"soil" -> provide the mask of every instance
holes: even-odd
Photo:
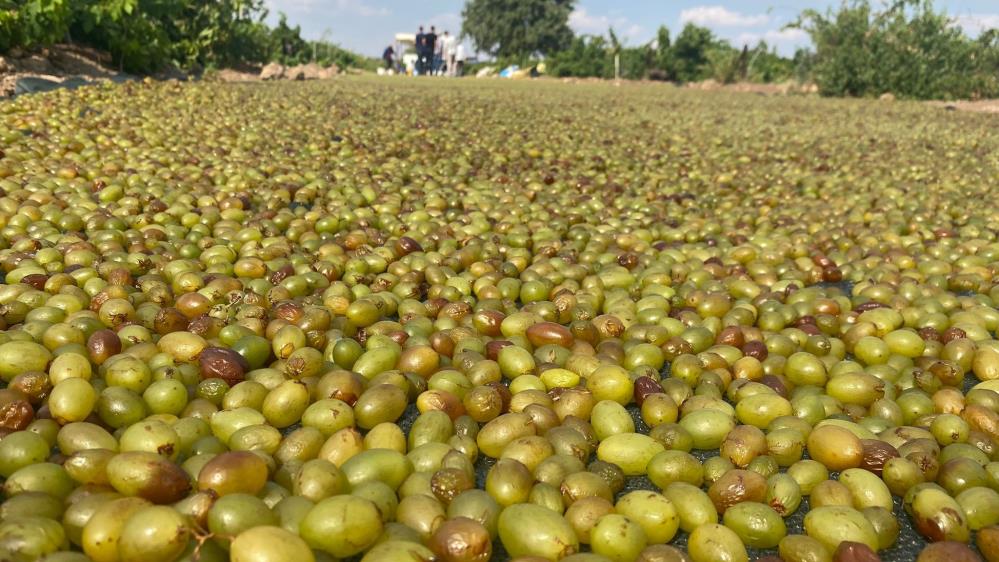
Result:
[[[0,57],[0,99],[18,94],[17,83],[24,78],[40,79],[34,84],[25,86],[26,81],[22,81],[21,91],[39,91],[61,87],[75,86],[102,80],[122,81],[141,78],[113,69],[110,54],[93,49],[70,44],[59,44],[48,48],[30,52],[15,49]],[[312,63],[291,67],[267,65],[278,69],[276,79],[297,80],[330,79],[342,72],[335,64],[325,68]],[[193,73],[200,79],[227,82],[251,82],[261,80],[261,67],[244,66],[237,68],[228,68],[215,71]],[[192,76],[176,69],[156,73],[151,78],[161,80],[185,80]],[[356,69],[345,69],[346,74],[354,73]]]
[[[108,53],[87,47],[70,44],[60,44],[31,53],[15,49],[0,58],[0,99],[14,95],[17,81],[23,78],[38,78],[56,83],[68,82],[134,79],[139,78],[119,71],[111,67],[111,57]],[[815,94],[817,90],[813,84],[800,85],[789,82],[777,84],[757,84],[749,83],[721,84],[712,80],[685,84],[684,88],[706,91],[723,91],[772,96],[787,95]],[[941,102],[937,101],[927,102],[929,106],[952,111],[962,111],[999,114],[999,100],[977,100],[971,101]],[[203,78],[228,82],[248,82],[260,80],[260,68],[239,68],[235,69],[224,69],[204,75]],[[159,79],[186,79],[187,75],[175,70],[162,73],[153,77]],[[564,78],[559,80],[564,83],[584,83],[604,81],[598,78]],[[632,82],[616,80],[613,85],[620,86]],[[889,104],[895,99],[883,96],[882,100]],[[331,75],[339,73],[337,68]]]
[[[24,78],[36,78],[58,84],[71,81],[76,84],[106,80],[120,81],[140,78],[113,68],[111,57],[108,53],[86,47],[69,44],[59,44],[34,52],[26,52],[15,49],[0,57],[0,99],[14,95],[17,82]],[[259,81],[259,68],[254,68],[221,69],[203,77],[229,82]],[[168,70],[152,76],[157,79],[187,79],[188,75],[177,70]]]
[[[986,113],[999,114],[999,100],[978,100],[976,101],[940,102],[929,102],[931,105],[949,110],[964,111]]]
[[[743,82],[728,84],[722,84],[714,80],[705,80],[707,81],[685,84],[685,88],[708,91],[714,91],[718,90],[763,95],[817,94],[819,88],[814,84],[801,84],[791,81],[766,84]]]
[[[73,78],[92,81],[126,76],[110,67],[111,58],[108,54],[90,48],[73,45],[56,45],[36,52],[27,53],[15,49],[0,58],[0,98],[13,95],[16,82],[19,78],[32,77],[57,82],[62,82]]]

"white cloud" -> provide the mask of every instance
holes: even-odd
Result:
[[[803,44],[809,40],[807,33],[799,29],[775,29],[773,30],[768,30],[762,33],[754,33],[748,32],[739,34],[733,41],[734,46],[739,47],[743,45],[755,46],[760,40],[765,41],[772,46],[783,44]]]
[[[569,26],[577,33],[600,35],[606,34],[612,26],[618,35],[625,40],[634,40],[640,38],[644,30],[640,25],[631,22],[626,18],[622,16],[611,17],[607,15],[599,15],[591,14],[584,8],[577,8],[569,16]]]
[[[455,35],[460,34],[461,29],[462,19],[460,15],[456,13],[442,13],[431,17],[427,20],[425,25],[432,25],[436,27],[438,33],[441,33],[445,30],[449,30],[451,34]]]
[[[596,16],[589,14],[585,8],[577,8],[569,15],[569,25],[575,31],[585,33],[602,33],[606,31],[610,24],[610,19],[606,16]]]
[[[956,24],[972,35],[977,35],[989,29],[999,28],[999,14],[965,14],[954,17]]]
[[[268,0],[267,4],[268,10],[304,14],[314,14],[321,11],[325,8],[333,13],[348,14],[363,17],[377,17],[390,15],[390,11],[384,7],[376,7],[371,5],[364,0],[335,0],[330,3],[325,3],[318,0]]]
[[[640,25],[636,24],[632,24],[623,30],[623,36],[630,38],[636,38],[642,34],[643,29]]]
[[[267,0],[265,3],[267,10],[272,13],[279,12],[291,13],[302,12],[307,12],[315,8],[316,0]]]
[[[336,0],[336,5],[337,9],[343,12],[358,15],[363,17],[382,16],[386,16],[390,13],[388,9],[383,7],[375,7],[368,4],[362,0]]]
[[[750,15],[730,10],[722,6],[699,6],[681,11],[680,18],[681,24],[692,23],[703,26],[714,27],[752,27],[764,25],[770,22],[770,16],[766,14],[760,14]]]

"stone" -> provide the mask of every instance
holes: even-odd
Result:
[[[286,68],[282,65],[277,63],[269,63],[263,67],[260,73],[260,78],[263,80],[275,80],[283,78],[286,72]]]

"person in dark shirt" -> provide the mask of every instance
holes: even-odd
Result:
[[[419,26],[418,31],[415,37],[415,46],[417,57],[415,68],[417,75],[421,75],[425,72],[424,65],[426,45],[426,36],[423,26]]]
[[[382,58],[385,64],[385,69],[388,70],[393,68],[393,61],[395,53],[394,52],[394,48],[390,45],[384,50]]]
[[[435,27],[431,26],[429,32],[425,36],[424,67],[426,73],[431,74],[436,71],[434,63],[435,48],[437,40],[437,36],[435,31]]]

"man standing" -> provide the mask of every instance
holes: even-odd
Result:
[[[434,66],[434,74],[439,76],[443,75],[443,71],[445,62],[445,51],[448,39],[448,33],[446,30],[444,34],[438,37],[435,45]]]
[[[382,57],[385,65],[385,69],[389,70],[393,68],[393,62],[395,54],[393,46],[389,45],[384,51]]]
[[[431,26],[429,32],[424,35],[426,49],[424,54],[425,60],[425,71],[432,75],[436,68],[434,62],[437,44],[437,37],[434,26]]]
[[[417,57],[415,68],[415,75],[422,75],[425,71],[424,66],[426,43],[426,38],[427,36],[424,32],[423,26],[419,26],[418,32],[415,37],[415,46]]]
[[[444,59],[444,63],[447,76],[454,76],[455,64],[455,55],[456,37],[449,34],[449,31],[445,30],[442,42],[442,51]]]
[[[463,75],[463,69],[466,59],[466,55],[464,43],[460,41],[456,41],[455,54],[455,69],[454,76],[459,77]]]

